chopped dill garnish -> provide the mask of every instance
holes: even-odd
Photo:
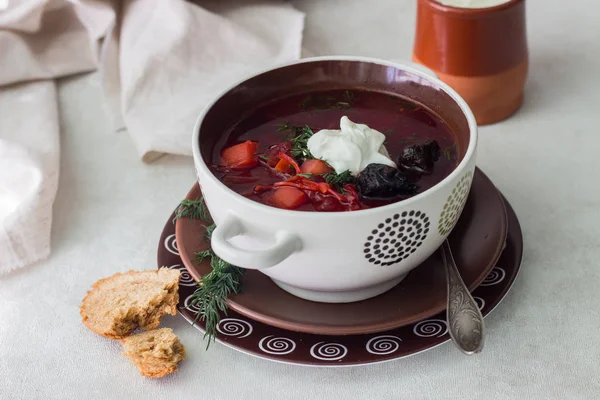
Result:
[[[216,227],[217,226],[213,223],[214,224],[208,225],[205,228],[206,231],[204,235],[208,242],[209,241],[210,241],[212,233]]]
[[[350,184],[354,182],[354,178],[349,170],[347,170],[339,174],[335,172],[331,172],[323,174],[325,181],[333,188],[339,192],[343,192],[343,185]]]
[[[208,337],[207,349],[215,338],[217,333],[217,327],[221,318],[221,313],[227,314],[227,300],[231,294],[239,294],[242,289],[242,278],[245,271],[224,261],[213,252],[211,247],[203,251],[195,253],[196,257],[195,262],[200,263],[208,259],[212,268],[211,272],[203,276],[192,296],[190,306],[198,308],[201,311],[197,313],[195,322],[199,319],[205,321],[205,331],[204,338]],[[205,226],[206,231],[205,236],[210,243],[210,237],[215,228],[215,224]]]
[[[289,123],[290,122],[287,122],[279,124],[278,129],[279,132],[286,131],[293,128],[292,127]]]
[[[240,293],[242,289],[242,278],[245,270],[231,265],[215,255],[211,248],[195,253],[196,257],[196,262],[201,262],[208,259],[212,268],[211,272],[201,278],[203,279],[198,283],[198,287],[193,294],[190,306],[202,310],[196,315],[196,319],[205,320],[205,332],[204,337],[208,337],[207,350],[217,333],[217,327],[221,318],[221,313],[227,314],[227,300],[230,295]]]
[[[290,152],[291,152],[292,157],[297,158],[306,159],[310,159],[314,158],[309,151],[307,146],[308,140],[314,133],[307,125],[301,129],[299,133],[297,132],[295,136],[290,139],[294,143]]]
[[[210,219],[210,217],[203,198],[200,198],[196,200],[182,200],[180,204],[177,208],[175,212],[175,216],[173,220],[173,224],[177,219],[182,218],[199,219],[206,220]]]
[[[345,98],[350,101],[354,101],[356,98],[354,92],[353,92],[349,90],[345,90],[344,93]]]
[[[455,149],[456,145],[456,143],[453,143],[453,144],[442,149],[442,152],[447,159],[448,161],[452,160],[452,150]]]
[[[208,337],[207,350],[217,333],[217,326],[221,318],[221,313],[227,314],[227,300],[230,295],[240,293],[242,289],[242,280],[245,270],[227,263],[215,254],[210,247],[203,251],[195,253],[197,263],[208,259],[212,268],[211,272],[203,276],[197,283],[198,287],[194,291],[190,305],[199,309],[194,323],[199,319],[205,321],[205,338]],[[207,223],[204,236],[209,243],[213,232],[216,227],[212,220],[202,197],[195,200],[183,200],[176,211],[174,221],[179,218],[199,219]]]
[[[306,111],[320,109],[332,109],[330,108],[346,109],[351,106],[352,102],[356,100],[356,96],[351,90],[346,90],[340,93],[335,93],[335,95],[326,95],[321,93],[313,94],[309,94],[302,98],[300,102],[300,106],[303,111]]]
[[[310,153],[308,149],[307,144],[309,138],[314,135],[313,131],[310,127],[306,126],[296,126],[286,123],[279,126],[279,131],[289,131],[288,140],[292,142],[292,147],[290,151],[291,156],[295,158],[304,159],[310,159],[314,158]]]

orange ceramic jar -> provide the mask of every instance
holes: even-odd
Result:
[[[487,8],[459,8],[444,5],[434,0],[418,0],[416,33],[412,60],[431,69],[444,81],[456,90],[467,101],[475,116],[478,124],[489,124],[506,118],[518,110],[522,103],[524,87],[528,70],[528,53],[526,35],[525,10],[525,0],[511,0],[503,4]]]

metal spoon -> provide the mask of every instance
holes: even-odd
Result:
[[[447,304],[447,322],[450,335],[456,346],[465,354],[470,355],[478,353],[482,350],[484,342],[484,326],[483,317],[478,306],[461,278],[453,257],[448,240],[445,240],[441,248],[446,272],[448,293]]]

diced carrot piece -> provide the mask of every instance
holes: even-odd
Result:
[[[229,147],[223,150],[221,154],[222,159],[225,165],[230,168],[248,168],[256,166],[258,163],[257,152],[258,142],[253,142],[248,140],[248,141]]]
[[[284,159],[280,159],[274,168],[278,171],[284,173],[290,173],[294,170],[292,166],[289,162]]]
[[[302,191],[296,188],[292,187],[281,187],[274,191],[273,200],[276,206],[287,209],[294,209],[300,206],[308,201],[308,196]]]
[[[279,154],[282,153],[288,153],[292,147],[293,143],[289,141],[285,141],[287,142],[280,143],[269,147],[263,154],[264,157],[268,159],[267,164],[271,167],[275,167],[277,163],[278,163],[280,159]]]
[[[324,174],[330,172],[332,172],[332,168],[325,162],[321,160],[315,159],[309,159],[304,161],[301,167],[302,173],[308,173],[318,175]]]
[[[295,160],[290,156],[284,153],[279,153],[280,160],[281,159],[287,161],[292,167],[294,169],[295,173],[301,173],[301,170],[299,166]]]

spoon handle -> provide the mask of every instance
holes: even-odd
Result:
[[[462,352],[468,355],[477,353],[482,350],[484,342],[484,326],[483,317],[477,305],[463,281],[454,260],[448,240],[445,240],[442,246],[442,254],[446,272],[448,289],[448,298],[447,319],[449,332],[452,339]]]

